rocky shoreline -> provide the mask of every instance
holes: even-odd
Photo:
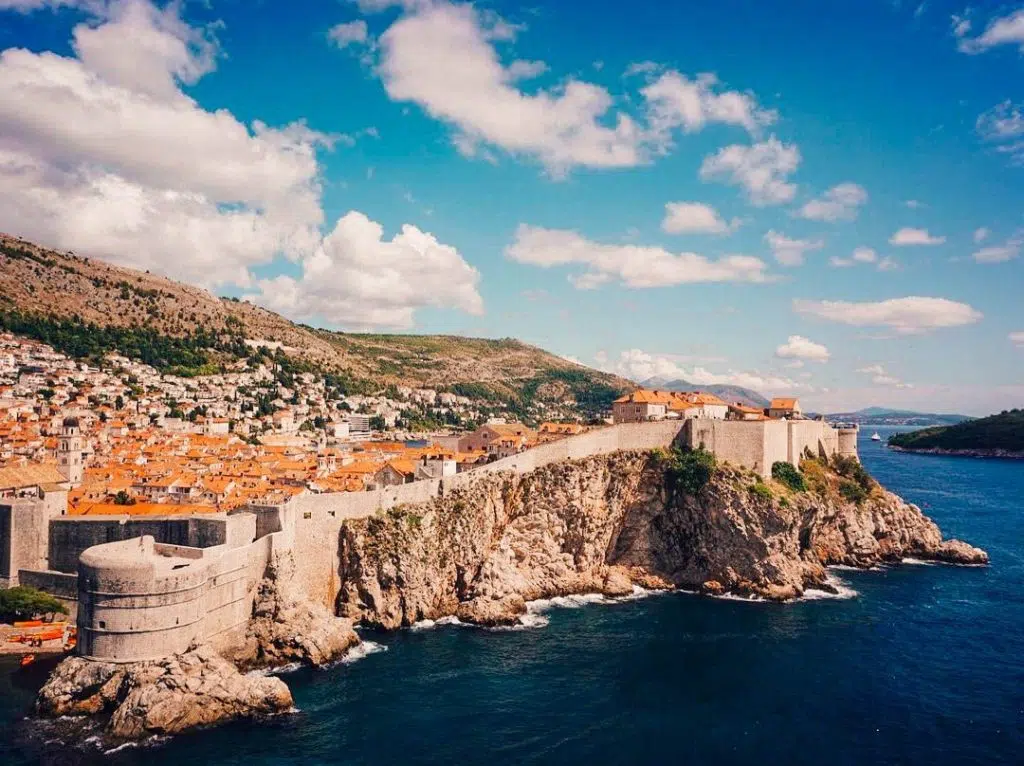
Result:
[[[960,457],[1011,459],[1024,459],[1024,451],[1018,451],[999,449],[955,449],[933,448],[909,448],[892,445],[888,445],[891,450],[904,453],[951,456]]]
[[[292,554],[275,558],[261,583],[247,633],[158,661],[117,665],[71,657],[60,664],[39,694],[34,713],[41,718],[88,716],[99,720],[104,747],[231,720],[281,714],[292,709],[292,695],[281,678],[245,671],[296,664],[322,666],[340,658],[359,643],[354,624],[389,630],[450,618],[488,628],[518,624],[532,601],[585,594],[628,597],[636,588],[691,591],[784,601],[801,598],[808,589],[833,591],[826,566],[841,565],[866,569],[908,558],[976,566],[989,562],[986,553],[963,542],[943,539],[938,527],[916,507],[871,482],[856,501],[846,499],[849,481],[826,463],[808,462],[809,489],[800,492],[732,466],[718,466],[699,491],[680,491],[671,481],[665,453],[633,451],[551,464],[526,475],[507,472],[482,474],[456,490],[425,503],[394,508],[368,518],[346,521],[339,536],[340,588],[333,613],[299,593]]]

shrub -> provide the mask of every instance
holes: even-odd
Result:
[[[805,481],[798,469],[788,462],[778,461],[772,465],[772,477],[792,490],[796,492],[802,492],[806,490],[807,486]]]
[[[868,495],[868,491],[857,482],[849,479],[842,479],[839,483],[839,492],[842,497],[849,502],[859,504],[865,500]]]
[[[666,470],[666,479],[670,492],[674,495],[681,492],[696,497],[712,477],[716,467],[716,461],[713,454],[701,448],[687,451],[676,449],[672,451]]]
[[[34,588],[23,586],[0,590],[0,621],[7,622],[32,619],[39,615],[50,614],[67,614],[67,610],[61,602],[52,596]]]
[[[759,481],[759,482],[749,486],[748,490],[753,497],[770,502],[774,498],[771,489],[765,484]]]
[[[843,477],[854,481],[866,492],[870,492],[875,483],[871,476],[857,459],[851,456],[845,456],[837,455],[834,460],[833,467],[838,474]]]

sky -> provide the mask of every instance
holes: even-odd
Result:
[[[602,0],[461,3],[448,0],[181,0],[0,0],[0,229],[51,246],[162,274],[265,306],[294,320],[336,329],[516,337],[578,362],[641,381],[653,377],[748,386],[769,395],[799,396],[807,409],[834,411],[877,405],[982,415],[1024,403],[1024,4],[933,0],[641,2]]]

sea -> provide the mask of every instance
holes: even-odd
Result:
[[[326,670],[298,670],[284,676],[295,696],[295,712],[269,720],[231,724],[108,753],[49,746],[39,726],[23,719],[46,668],[18,671],[9,660],[0,662],[0,763],[10,766],[39,763],[188,764],[479,764],[850,764],[1024,764],[1024,461],[943,457],[889,452],[883,439],[895,429],[879,429],[883,442],[870,442],[871,428],[861,431],[861,460],[881,483],[919,506],[949,534],[987,549],[992,565],[983,569],[911,563],[870,572],[834,570],[841,593],[782,605],[684,594],[638,595],[629,600],[563,599],[535,605],[519,630],[486,630],[453,624],[427,625],[391,634],[364,633],[367,649]]]

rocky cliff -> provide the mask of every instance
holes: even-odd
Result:
[[[827,465],[813,462],[815,485],[803,492],[730,466],[718,466],[698,492],[674,489],[663,453],[623,452],[552,465],[525,475],[502,473],[480,475],[474,482],[427,503],[396,508],[367,519],[347,522],[342,530],[339,614],[386,629],[451,615],[486,626],[516,621],[528,600],[586,592],[622,595],[636,586],[674,587],[786,600],[801,596],[807,587],[827,588],[825,565],[840,564],[867,567],[908,557],[972,564],[987,563],[987,554],[961,542],[943,541],[939,529],[919,509],[872,483],[858,500],[845,500],[840,490],[846,480]]]

